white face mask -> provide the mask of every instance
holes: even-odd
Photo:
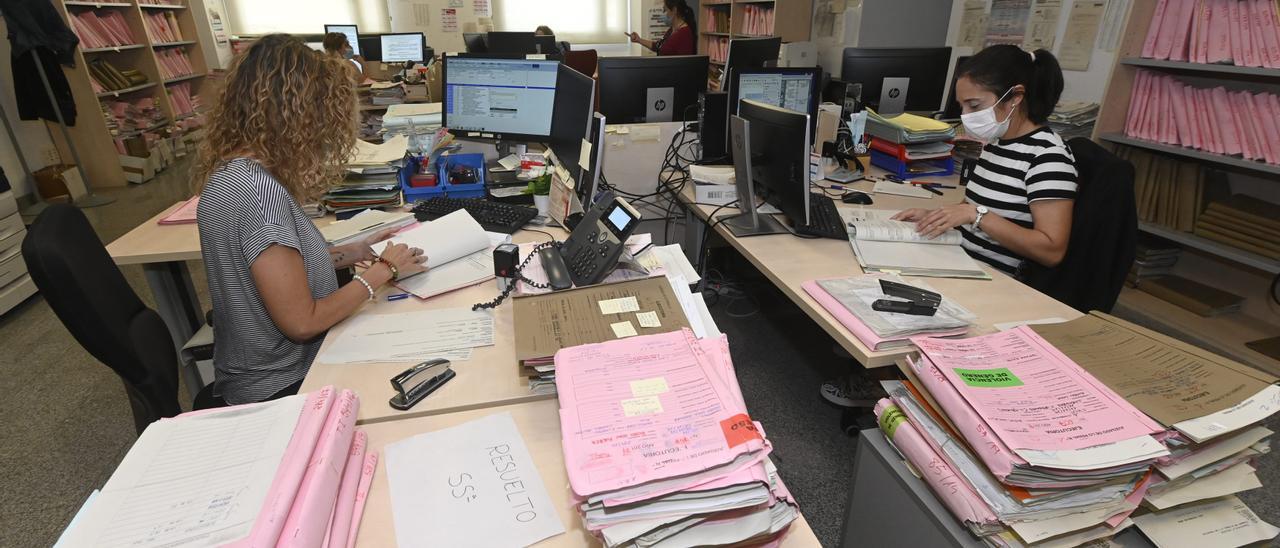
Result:
[[[970,113],[962,114],[961,119],[967,134],[972,137],[987,142],[1003,137],[1008,130],[1013,113],[1017,106],[1016,102],[1008,115],[1003,121],[998,121],[995,112],[995,108],[1013,88],[1009,89],[991,107]]]

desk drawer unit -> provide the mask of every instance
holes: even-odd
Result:
[[[7,312],[35,293],[37,288],[29,275],[23,274],[13,281],[6,285],[0,287],[0,314]]]
[[[6,192],[0,192],[0,219],[4,219],[16,214],[18,211],[17,203],[13,193],[10,191]]]
[[[27,267],[21,255],[21,245],[26,235],[26,230],[21,217],[18,213],[17,204],[12,192],[2,192],[0,196],[0,314],[5,313],[35,292],[35,285],[27,274]]]

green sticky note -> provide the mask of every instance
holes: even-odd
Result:
[[[1001,388],[1021,386],[1025,384],[1007,368],[983,369],[977,370],[956,368],[955,372],[968,386],[986,388]]]

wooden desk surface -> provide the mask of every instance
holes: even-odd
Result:
[[[740,252],[847,351],[866,367],[892,366],[897,358],[915,352],[911,348],[886,351],[874,351],[867,347],[804,291],[800,284],[814,279],[854,276],[863,272],[849,242],[830,239],[800,239],[788,234],[737,238],[721,223],[715,231]],[[918,278],[967,308],[978,317],[971,335],[993,332],[995,323],[1054,317],[1072,319],[1081,316],[1079,312],[994,269],[984,266],[992,281],[943,278]],[[914,207],[930,208],[960,202],[963,188],[943,190],[944,195],[926,199],[877,194],[871,194],[874,204],[869,206],[844,205],[837,197],[835,202],[841,210],[858,208],[899,210]],[[871,193],[873,182],[861,181],[844,187]],[[694,205],[695,212],[704,220],[717,206]],[[688,184],[681,197],[686,203],[693,202],[693,189]],[[922,179],[956,185],[956,177]],[[738,213],[733,207],[726,207],[715,216]]]
[[[179,207],[182,201],[173,205],[144,222],[106,246],[108,253],[118,265],[125,265],[196,260],[202,260],[198,228],[195,223],[176,225],[161,225],[157,222]]]
[[[569,484],[564,462],[557,402],[549,400],[374,424],[362,427],[368,435],[370,450],[382,451],[387,445],[415,435],[450,427],[497,413],[507,412],[511,414],[534,461],[552,502],[556,507],[565,532],[536,544],[538,548],[597,546],[602,544],[583,529],[581,518],[571,505]],[[396,541],[385,454],[379,456],[378,467],[368,496],[357,539],[357,547],[395,546]],[[816,547],[821,545],[802,516],[792,524],[782,543],[784,547]],[[372,402],[361,400],[362,407]],[[428,521],[432,516],[421,516]]]
[[[494,310],[495,346],[474,348],[470,360],[453,362],[452,367],[457,376],[408,411],[397,411],[387,403],[393,393],[389,379],[411,366],[414,362],[337,364],[327,364],[318,359],[312,366],[301,388],[304,393],[327,385],[355,390],[362,398],[358,421],[364,424],[553,398],[547,395],[535,395],[530,392],[527,379],[520,375],[514,349],[514,326],[510,299]],[[468,308],[476,303],[489,301],[499,294],[495,280],[424,300],[413,298],[390,302],[385,301],[385,295],[400,292],[390,286],[379,291],[378,300],[366,304],[357,314],[380,314],[429,309]],[[516,243],[546,241],[547,235],[522,230],[512,238]],[[345,326],[341,324],[331,329],[322,347],[320,356],[336,337],[340,337]],[[540,228],[560,239],[568,236],[561,228]]]

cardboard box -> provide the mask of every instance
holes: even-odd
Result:
[[[150,157],[140,157],[124,155],[120,155],[119,158],[126,180],[132,183],[143,183],[155,178],[155,169],[152,157],[158,157],[154,154]]]

